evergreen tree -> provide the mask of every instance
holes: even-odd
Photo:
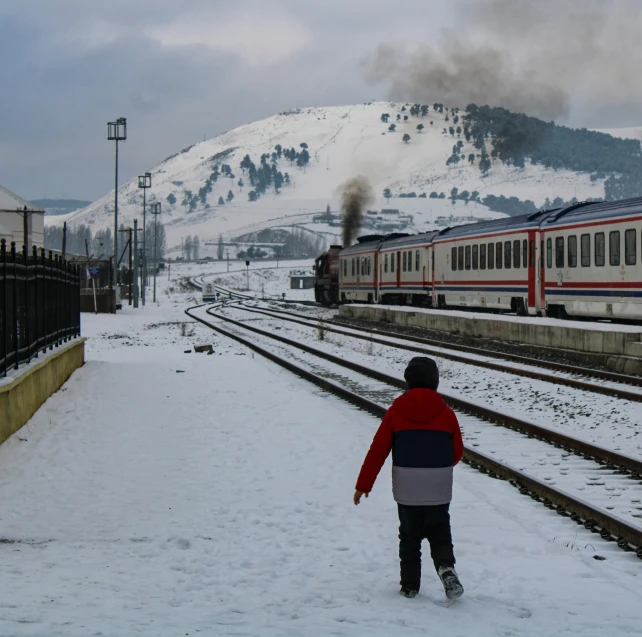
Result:
[[[482,151],[479,166],[482,177],[486,177],[491,167],[491,162],[488,154],[484,148]]]
[[[419,133],[424,129],[424,125],[420,123],[421,124],[418,124],[416,128]]]
[[[398,113],[396,117],[397,121],[400,121],[401,117],[400,113],[399,115]]]
[[[217,259],[222,260],[224,256],[224,247],[222,235],[219,235],[219,237],[217,247]]]
[[[231,189],[228,191],[227,198],[227,202],[231,202],[234,198],[234,195]]]
[[[239,188],[243,188],[244,184],[243,180],[244,179],[240,178],[237,183],[237,184]]]
[[[410,135],[407,133],[405,133],[403,137],[403,142],[408,143],[410,139]]]
[[[421,108],[421,115],[422,117],[427,115],[429,108],[429,106],[427,105],[422,105]]]
[[[258,198],[256,193],[254,190],[250,190],[248,194],[248,199],[250,202],[254,202],[257,201],[257,197]]]
[[[408,121],[408,115],[405,115],[404,117],[404,121]]]
[[[474,164],[475,160],[475,155],[474,153],[470,153],[468,156],[468,160],[471,165]]]
[[[220,196],[218,200],[218,205],[220,206],[225,204],[225,202],[222,196]]]
[[[458,196],[458,188],[456,187],[454,187],[451,189],[450,198],[453,203],[457,200]]]
[[[389,119],[390,115],[387,113],[382,113],[381,117],[380,118],[383,123],[387,123]]]
[[[383,192],[383,196],[389,203],[389,199],[393,196],[392,195],[390,188],[385,188]]]
[[[275,146],[275,150],[279,159],[280,159],[283,151],[282,147],[279,143]]]
[[[455,130],[453,126],[450,126],[449,129],[449,133],[452,135],[450,136],[454,136],[455,132]]]
[[[461,126],[457,126],[456,131],[457,135],[460,136],[462,132],[462,128]]]
[[[396,128],[396,124],[392,123],[388,128],[389,131],[391,132],[395,132]]]
[[[167,196],[166,201],[172,206],[174,206],[175,205],[177,200],[175,194],[173,193],[171,193]]]

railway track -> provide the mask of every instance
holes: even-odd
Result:
[[[491,353],[480,348],[448,344],[443,342],[381,330],[343,324],[333,320],[327,320],[278,309],[262,309],[243,305],[244,311],[258,313],[316,329],[321,323],[326,331],[382,345],[433,356],[479,367],[568,386],[574,388],[637,402],[642,402],[642,391],[633,391],[627,387],[633,386],[642,388],[642,378],[628,375],[553,362],[546,362],[538,359],[509,354],[504,356],[496,352]],[[516,363],[517,367],[485,359],[489,357],[500,357]],[[593,379],[605,380],[621,386],[597,384],[589,380],[581,380],[578,376]],[[470,356],[454,354],[451,349],[469,353]],[[542,370],[543,366],[552,371],[569,375],[552,374]]]
[[[634,550],[642,560],[642,461],[494,411],[482,406],[444,395],[447,402],[458,414],[466,438],[465,460],[469,465],[490,476],[507,480],[521,492],[579,523],[608,540],[614,540],[623,550]],[[334,394],[380,417],[387,411],[381,403],[387,404],[406,386],[402,380],[370,369],[276,334],[259,329],[223,315],[215,307],[206,311],[213,318],[228,324],[224,327],[198,315],[195,311],[203,305],[187,309],[186,314],[214,330],[241,343],[278,364]],[[259,345],[255,336],[250,339],[235,332],[236,327],[267,340],[267,346]],[[594,504],[589,504],[582,496],[588,492]],[[562,483],[564,491],[556,485]]]

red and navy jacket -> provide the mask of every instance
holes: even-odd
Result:
[[[415,388],[407,391],[395,400],[384,417],[363,464],[356,486],[359,491],[369,493],[391,449],[393,456],[392,481],[394,498],[400,504],[420,506],[446,504],[452,499],[453,468],[463,457],[463,443],[460,429],[455,413],[445,403],[442,397],[435,391],[423,388]]]

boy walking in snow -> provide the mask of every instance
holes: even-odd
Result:
[[[425,537],[430,545],[432,560],[449,599],[455,599],[463,594],[463,588],[456,573],[450,525],[449,508],[452,495],[453,468],[463,457],[463,443],[457,418],[438,393],[439,373],[435,361],[426,357],[415,357],[409,363],[404,374],[409,389],[394,401],[384,417],[365,459],[356,486],[353,504],[358,505],[363,494],[367,497],[390,451],[393,455],[392,479],[393,485],[393,496],[397,503],[400,523],[399,534],[399,550],[401,577],[401,594],[411,598],[416,596],[420,588],[421,572],[421,543]]]

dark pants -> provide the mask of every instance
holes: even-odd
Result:
[[[455,566],[455,560],[450,527],[449,504],[430,506],[413,506],[398,504],[398,510],[400,523],[399,534],[399,552],[401,571],[401,587],[419,590],[421,578],[421,544],[423,539],[427,539],[430,545],[432,559],[436,569],[442,566]]]

